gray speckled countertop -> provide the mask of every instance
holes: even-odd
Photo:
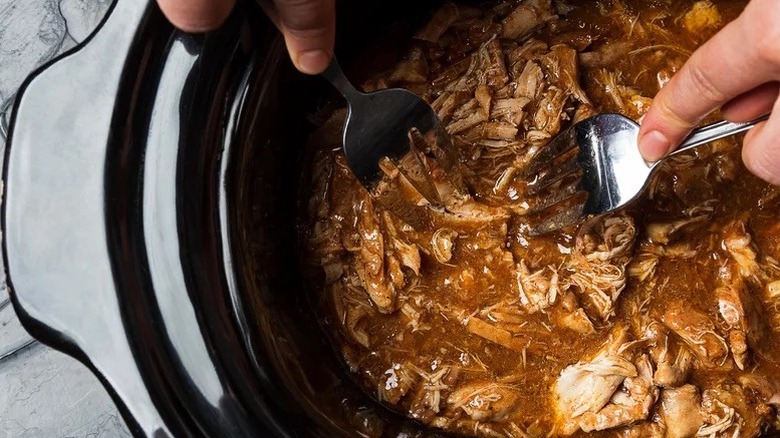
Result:
[[[129,433],[116,408],[107,393],[94,376],[76,360],[34,341],[22,328],[8,300],[5,278],[0,272],[0,438],[129,437]],[[38,66],[84,40],[98,24],[111,4],[111,0],[0,0],[0,151],[4,148],[10,108],[17,90],[26,76]]]

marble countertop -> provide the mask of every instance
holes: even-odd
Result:
[[[21,326],[9,302],[4,273],[0,273],[0,437],[69,438],[85,437],[94,438],[131,436],[111,399],[95,377],[79,362],[32,339]],[[0,151],[4,148],[10,110],[17,90],[27,75],[37,67],[87,38],[101,20],[111,4],[111,0],[0,0]]]

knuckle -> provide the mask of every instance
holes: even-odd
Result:
[[[320,0],[284,0],[279,3],[279,10],[283,17],[285,26],[293,33],[297,34],[301,33],[318,35],[327,33],[329,16],[327,12],[326,5]]]
[[[768,0],[758,1],[754,0],[751,4],[753,7],[749,16],[745,17],[747,22],[751,23],[751,36],[755,43],[756,54],[760,60],[771,63],[776,65],[780,64],[780,3],[775,0]]]
[[[695,92],[697,92],[700,97],[710,102],[719,103],[726,101],[727,97],[714,83],[709,77],[709,75],[700,63],[694,63],[690,65],[689,74],[689,78]]]
[[[689,120],[681,115],[679,110],[673,105],[673,101],[669,99],[655,99],[654,103],[664,119],[670,122],[675,129],[689,129],[698,122],[694,120]]]
[[[285,21],[285,33],[294,38],[300,40],[319,40],[328,37],[329,33],[328,28],[323,26],[311,27],[304,26],[298,27],[291,26]]]

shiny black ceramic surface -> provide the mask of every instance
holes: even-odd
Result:
[[[37,338],[81,360],[101,379],[118,405],[134,434],[141,436],[357,436],[361,434],[422,436],[416,425],[380,407],[350,380],[314,319],[297,265],[295,216],[305,139],[313,125],[308,120],[323,102],[328,91],[323,82],[293,72],[276,33],[253,2],[241,2],[223,30],[194,37],[174,30],[151,1],[118,0],[104,25],[86,44],[34,75],[24,86],[12,117],[12,129],[4,167],[3,244],[15,308],[27,329]],[[414,25],[405,3],[394,4],[389,10],[371,1],[358,3],[340,13],[340,56],[345,60],[372,42],[356,37],[373,31]]]

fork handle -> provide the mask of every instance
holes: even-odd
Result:
[[[326,70],[320,74],[321,76],[330,82],[346,99],[350,103],[364,94],[357,90],[344,74],[334,54],[330,63]]]
[[[757,124],[768,119],[771,114],[766,114],[750,121],[737,123],[725,121],[718,122],[695,129],[671,155],[675,155],[710,142],[746,131],[752,128]]]

